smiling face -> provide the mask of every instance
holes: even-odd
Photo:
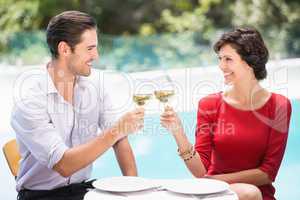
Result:
[[[225,45],[221,47],[219,52],[218,53],[219,62],[219,66],[222,71],[224,76],[225,84],[229,85],[233,85],[241,81],[250,80],[254,78],[255,78],[252,68],[243,60],[242,59],[235,49],[229,44],[225,44]]]
[[[98,42],[96,29],[86,29],[81,36],[81,42],[77,44],[74,48],[74,51],[68,55],[67,60],[67,65],[69,70],[75,75],[85,76],[89,76],[91,72],[92,62],[97,59],[99,58],[97,47]]]

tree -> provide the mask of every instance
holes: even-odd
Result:
[[[0,50],[4,50],[4,48],[8,41],[9,36],[10,36],[15,33],[21,31],[26,31],[38,28],[39,24],[37,19],[39,3],[37,0],[29,0],[31,1],[23,0],[16,1],[12,0],[0,0],[0,27],[1,31],[0,38]]]
[[[232,6],[232,10],[234,14],[232,21],[235,26],[252,25],[259,29],[263,34],[269,45],[273,51],[282,52],[282,49],[285,49],[287,53],[283,56],[293,55],[294,56],[300,56],[300,34],[299,30],[300,18],[300,1],[296,0],[255,0],[246,0],[244,1],[236,1]]]

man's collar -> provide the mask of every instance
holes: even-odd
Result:
[[[46,75],[47,73],[46,82],[47,84],[45,86],[45,92],[48,94],[54,93],[58,93],[58,92],[50,75],[46,67]]]

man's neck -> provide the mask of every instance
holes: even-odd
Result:
[[[64,97],[64,99],[70,103],[72,103],[74,86],[75,85],[76,77],[68,68],[66,64],[62,61],[57,60],[53,60],[47,65],[47,69],[52,79],[54,84],[60,95]]]
[[[67,65],[64,61],[56,60],[52,60],[48,65],[48,71],[52,77],[54,83],[69,82],[67,83],[71,82],[74,83],[76,76],[69,70]]]

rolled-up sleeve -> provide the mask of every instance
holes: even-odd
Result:
[[[59,133],[54,126],[47,111],[46,105],[39,101],[39,99],[31,98],[24,100],[20,103],[15,104],[12,114],[11,119],[11,125],[14,130],[19,141],[21,141],[30,152],[34,156],[37,161],[51,169],[61,159],[64,153],[68,148],[63,141]]]
[[[275,111],[274,120],[273,118],[272,122],[271,132],[269,137],[268,146],[262,163],[259,169],[266,173],[269,177],[271,181],[275,181],[275,179],[282,161],[286,146],[287,143],[289,126],[291,113],[291,105],[288,99],[284,99],[283,102],[278,102],[274,109]]]

